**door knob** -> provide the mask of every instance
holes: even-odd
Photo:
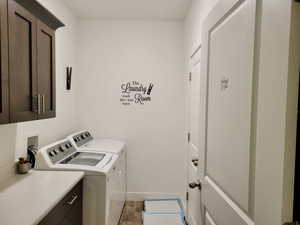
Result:
[[[189,187],[192,189],[198,188],[200,191],[202,189],[202,185],[201,182],[195,183],[197,182],[193,182],[189,184]]]
[[[198,164],[199,160],[197,159],[192,159],[192,162],[195,167],[198,167]]]
[[[197,159],[192,159],[192,162],[195,167],[198,167],[198,164],[199,160]]]

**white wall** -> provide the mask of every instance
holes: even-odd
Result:
[[[59,29],[56,33],[56,68],[57,102],[57,117],[53,119],[31,122],[8,125],[0,125],[0,141],[1,145],[0,154],[0,183],[9,177],[14,176],[14,162],[17,158],[26,154],[27,137],[34,135],[39,135],[40,147],[65,136],[69,133],[78,129],[76,117],[75,102],[76,101],[74,89],[68,93],[65,88],[65,68],[68,64],[75,67],[75,49],[76,27],[77,22],[75,18],[68,8],[59,0],[54,0],[50,1],[46,0],[40,0],[41,3],[51,11],[66,24],[66,27]],[[76,68],[74,71],[74,82],[76,82]]]
[[[218,1],[219,0],[192,0],[185,20],[185,35],[186,51],[187,55],[186,59],[190,59],[189,58],[197,48],[201,45],[202,25],[203,22],[206,17]]]
[[[78,75],[80,80],[77,89],[82,90],[77,97],[80,108],[81,125],[90,129],[99,137],[110,137],[125,140],[128,146],[128,189],[130,198],[144,197],[150,194],[155,196],[166,195],[182,195],[185,191],[185,163],[184,165],[186,135],[184,131],[185,122],[184,117],[185,94],[184,83],[184,73],[183,22],[159,22],[124,20],[98,21],[88,20],[80,21],[78,29]],[[144,105],[137,105],[125,106],[120,103],[121,83],[135,80],[146,84],[153,83],[152,101]]]

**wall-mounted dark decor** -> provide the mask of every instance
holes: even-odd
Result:
[[[66,78],[66,86],[67,90],[71,90],[71,86],[72,74],[72,67],[67,67],[66,70],[67,73]]]

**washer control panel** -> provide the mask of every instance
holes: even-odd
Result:
[[[85,131],[83,132],[82,132],[74,136],[73,137],[74,142],[76,143],[77,147],[79,147],[85,144],[93,139],[92,135],[89,133],[91,132]]]
[[[52,162],[54,164],[66,157],[72,154],[77,151],[76,150],[75,147],[72,145],[70,141],[66,141],[58,144],[47,149],[47,153],[49,158]]]

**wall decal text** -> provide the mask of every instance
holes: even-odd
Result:
[[[121,87],[121,93],[120,102],[124,105],[129,105],[136,104],[143,105],[148,102],[152,101],[151,94],[154,87],[155,86],[151,83],[145,85],[138,81],[130,81],[132,82],[127,82],[122,84]]]

